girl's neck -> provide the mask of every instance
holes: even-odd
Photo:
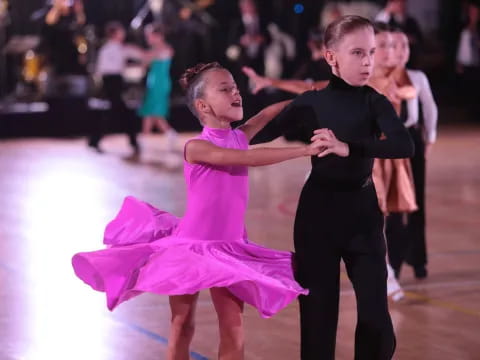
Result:
[[[205,118],[201,121],[204,125],[205,126],[209,128],[220,129],[231,129],[231,121],[214,118],[210,118]]]
[[[387,77],[391,75],[395,69],[395,67],[383,67],[379,66],[375,68],[374,73],[374,77]]]

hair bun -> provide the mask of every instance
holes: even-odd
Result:
[[[193,83],[197,79],[199,75],[208,70],[216,68],[220,69],[223,68],[218,62],[213,62],[209,63],[200,63],[192,67],[187,69],[180,77],[179,82],[182,88],[186,91]]]

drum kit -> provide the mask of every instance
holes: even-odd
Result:
[[[6,57],[10,56],[14,59],[16,79],[15,97],[26,98],[24,97],[42,98],[49,87],[48,83],[53,81],[49,62],[46,56],[39,49],[42,40],[40,36],[34,35],[14,35],[6,42],[6,29],[10,21],[8,10],[8,0],[0,0],[0,96],[5,95],[6,63]],[[92,73],[95,64],[96,52],[99,42],[96,36],[94,25],[82,25],[73,37],[81,62],[86,65],[88,72]],[[180,9],[179,16],[194,13],[201,16],[206,23],[211,23],[215,21],[203,10],[215,2],[212,0],[183,1],[179,1]],[[143,14],[147,9],[156,15],[162,10],[164,0],[146,0],[144,6],[134,19],[131,25],[133,30],[140,25],[134,21],[143,20],[147,14]],[[137,64],[133,64],[126,68],[125,75],[127,82],[133,83],[142,81],[145,73]],[[47,0],[46,5],[32,14],[31,19],[38,20],[46,15],[53,0]],[[68,0],[73,4],[74,0]]]
[[[45,97],[47,90],[52,87],[50,83],[55,81],[47,56],[40,49],[42,41],[41,37],[37,35],[13,35],[6,42],[5,29],[10,23],[7,0],[0,0],[0,62],[2,72],[7,71],[6,60],[7,56],[11,58],[10,67],[9,71],[13,71],[15,79],[15,85],[13,97],[18,100],[34,100]],[[81,27],[75,33],[73,40],[81,63],[88,65],[94,61],[96,45],[97,41],[93,25],[86,25]],[[34,12],[30,18],[33,22],[44,18],[48,12],[51,2],[47,1],[44,7]],[[6,76],[2,73],[0,76],[0,97],[5,94],[6,83],[4,83]]]

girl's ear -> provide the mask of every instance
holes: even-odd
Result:
[[[198,98],[194,100],[194,105],[197,112],[199,114],[203,113],[204,114],[208,113],[210,108],[208,104],[202,99],[200,98]]]
[[[337,62],[336,55],[334,51],[330,49],[325,49],[325,59],[330,66],[335,67],[337,66]]]

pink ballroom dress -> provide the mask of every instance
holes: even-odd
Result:
[[[193,294],[204,289],[215,287],[225,287],[238,298],[256,308],[262,317],[269,317],[285,307],[299,295],[309,293],[294,280],[291,252],[273,250],[248,242],[244,222],[248,199],[248,168],[244,166],[215,166],[203,164],[191,164],[185,161],[184,172],[187,188],[188,201],[185,216],[180,219],[132,197],[126,198],[116,218],[106,226],[104,242],[108,248],[96,251],[79,253],[73,256],[72,262],[76,275],[94,289],[106,292],[108,309],[112,310],[121,303],[144,292],[166,295]],[[247,150],[249,141],[241,130],[204,128],[197,138],[208,141],[220,147]]]

